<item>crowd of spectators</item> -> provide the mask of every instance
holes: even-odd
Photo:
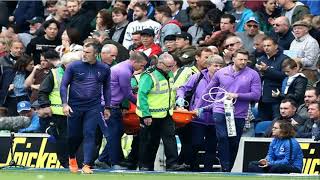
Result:
[[[171,54],[175,62],[173,67],[168,67],[174,74],[174,89],[183,88],[193,74],[199,74],[206,69],[214,74],[222,66],[232,66],[238,51],[244,49],[249,52],[247,67],[253,69],[259,74],[261,82],[261,98],[256,102],[249,102],[249,108],[244,128],[244,136],[271,137],[274,123],[281,120],[290,122],[296,132],[296,137],[320,140],[320,47],[320,1],[306,0],[269,0],[257,1],[235,0],[230,1],[220,0],[190,0],[160,1],[138,0],[127,1],[123,0],[90,1],[82,0],[45,0],[41,1],[0,1],[0,118],[7,116],[26,116],[32,119],[29,127],[21,128],[19,132],[34,132],[51,133],[52,122],[45,120],[51,116],[48,103],[41,98],[41,93],[47,93],[45,90],[48,77],[54,80],[51,70],[71,62],[60,62],[72,53],[72,61],[81,60],[86,43],[98,42],[102,48],[96,59],[111,67],[129,59],[131,51],[143,52],[147,59],[145,69],[157,65],[158,57],[165,52]],[[191,134],[197,126],[189,127],[185,126],[176,132],[181,140],[182,149],[176,165],[172,170],[179,170],[185,168],[196,171],[194,149]],[[113,166],[120,169],[124,166],[135,169],[138,162],[138,155],[129,154],[128,159],[124,160],[123,153],[117,153],[119,163],[113,164],[108,158],[103,162],[98,159],[95,164],[100,167]],[[143,68],[133,72],[134,76],[143,72]],[[59,159],[67,167],[68,159]],[[200,150],[199,145],[199,138],[196,143],[196,151]],[[209,69],[218,63],[218,68]],[[118,130],[122,136],[124,129]],[[232,167],[221,170],[230,171]],[[212,144],[216,147],[216,138]],[[212,161],[216,161],[214,152]],[[208,85],[211,80],[206,77]],[[109,134],[100,132],[100,142],[102,134]],[[216,124],[210,121],[209,126]],[[126,104],[120,108],[126,109]],[[214,129],[209,133],[216,133]],[[213,171],[209,168],[205,171]]]

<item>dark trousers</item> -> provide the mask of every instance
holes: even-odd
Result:
[[[228,137],[225,115],[220,113],[214,113],[213,116],[216,126],[216,133],[218,144],[217,148],[218,150],[218,154],[222,168],[222,171],[230,172],[233,166],[237,153],[240,140],[243,130],[245,122],[245,118],[235,118],[235,121],[237,136],[233,137]]]
[[[100,106],[96,107],[98,108],[89,109],[91,110],[81,111],[71,107],[73,110],[73,112],[69,118],[68,116],[68,136],[69,152],[69,156],[70,158],[74,158],[78,149],[82,142],[83,144],[84,164],[91,164],[93,159],[96,147],[95,138],[96,134],[96,130],[98,123],[98,119],[102,119],[103,117]]]
[[[109,119],[107,121],[107,137],[105,132],[104,134],[107,138],[107,143],[103,151],[100,155],[98,159],[103,162],[111,162],[112,165],[119,165],[119,163],[124,157],[121,145],[121,137],[122,137],[124,133],[124,129],[122,121],[122,113],[120,108],[113,108],[115,109],[111,109],[111,115]]]
[[[154,162],[161,138],[163,142],[166,159],[166,166],[169,167],[177,163],[178,154],[177,151],[177,145],[175,135],[175,125],[170,115],[165,118],[153,118],[151,126],[147,126],[140,128],[140,132],[139,165],[140,168],[146,168],[150,170],[154,170]]]
[[[139,156],[139,149],[140,137],[139,135],[135,135],[134,134],[133,139],[131,146],[131,150],[127,158],[127,160],[136,166],[137,162],[138,164]]]
[[[178,157],[178,164],[182,164],[184,163],[190,165],[191,163],[191,158],[190,154],[192,153],[192,140],[191,142],[192,137],[191,122],[183,127],[176,129],[176,133],[179,137],[181,144],[181,150]]]
[[[265,120],[271,121],[275,118],[280,116],[280,102],[268,103],[260,101],[259,100],[258,111],[258,120],[261,121],[267,121]]]
[[[301,170],[291,165],[287,164],[277,164],[265,167],[259,167],[259,162],[257,161],[251,161],[249,164],[248,168],[248,172],[265,173],[301,173]]]
[[[205,151],[204,160],[204,171],[209,172],[213,171],[212,167],[215,159],[216,159],[216,147],[217,145],[216,130],[214,125],[207,125],[196,123],[191,123],[192,131],[192,150],[191,163],[191,167],[193,171],[199,171],[199,159],[198,155],[200,150],[204,150]]]
[[[68,150],[67,131],[67,118],[66,116],[58,115],[52,115],[52,117],[50,117],[49,121],[54,123],[55,127],[57,131],[57,137],[55,137],[56,141],[56,150],[57,156],[62,166],[66,168],[68,167],[68,154],[69,148]]]
[[[107,123],[107,119],[106,121],[103,117],[102,119],[98,119],[98,126],[96,130],[96,151],[93,159],[97,159],[99,156],[100,151],[102,143],[103,136],[104,137],[105,137],[107,141],[107,136],[108,138],[109,134]],[[107,160],[103,162],[106,162],[110,164],[110,159],[108,154],[107,157],[104,159],[108,159]],[[101,107],[101,112],[105,111],[104,110],[104,107]]]

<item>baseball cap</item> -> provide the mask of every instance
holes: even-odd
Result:
[[[259,24],[259,22],[257,18],[253,16],[249,18],[246,22],[247,23],[251,21],[253,21],[258,24]]]
[[[38,100],[37,100],[33,102],[31,106],[32,108],[36,109],[40,108],[40,104],[39,104]]]
[[[167,41],[175,41],[176,37],[175,35],[171,34],[164,37],[164,42]]]
[[[31,110],[31,105],[29,101],[22,101],[18,103],[17,106],[17,112],[20,113],[22,111],[27,111]]]
[[[28,23],[32,24],[39,23],[43,23],[44,21],[45,20],[41,17],[34,17],[30,20],[27,20]]]
[[[155,36],[154,30],[152,29],[144,29],[141,31],[141,35],[144,35]]]
[[[182,38],[186,40],[190,40],[188,41],[192,42],[192,35],[186,32],[180,32],[182,33],[178,33],[174,36],[176,36],[176,38]]]

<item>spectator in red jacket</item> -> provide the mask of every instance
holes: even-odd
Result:
[[[161,47],[154,42],[155,33],[154,32],[152,29],[143,29],[141,33],[142,45],[136,49],[138,50],[136,51],[144,52],[145,55],[149,57],[151,57],[155,55],[159,55],[161,52]]]

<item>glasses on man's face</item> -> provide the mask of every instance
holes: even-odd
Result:
[[[247,24],[247,27],[250,28],[258,28],[258,25],[255,25]]]
[[[280,26],[280,24],[273,24],[273,26],[277,26],[276,27]]]
[[[167,65],[163,62],[161,62],[163,65],[170,69],[174,67],[176,64],[172,65]]]
[[[234,45],[240,43],[238,40],[237,42],[231,43],[227,45],[225,45],[225,48],[233,47]]]

